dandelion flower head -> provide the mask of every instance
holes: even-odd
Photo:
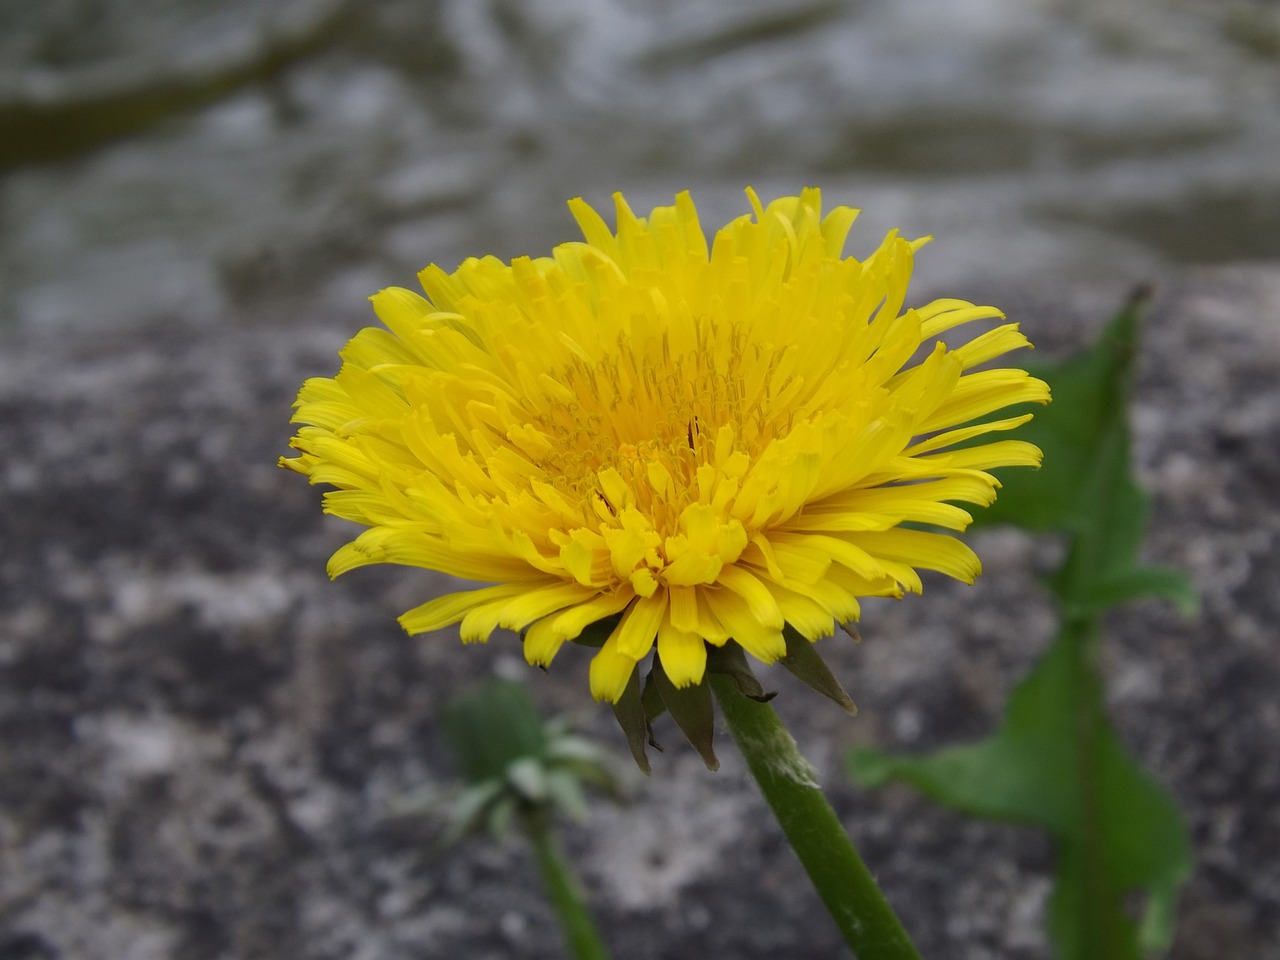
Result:
[[[331,576],[374,562],[418,566],[489,584],[432,599],[399,618],[414,635],[459,623],[463,641],[485,641],[499,627],[521,632],[527,661],[547,666],[566,642],[604,634],[589,671],[592,695],[615,703],[652,649],[676,689],[703,682],[709,647],[734,642],[766,664],[785,656],[784,627],[813,642],[860,617],[859,598],[921,591],[920,569],[972,582],[981,568],[973,551],[953,535],[972,520],[961,504],[988,505],[999,485],[991,468],[1038,465],[1041,452],[1026,442],[998,436],[1030,418],[997,415],[1012,404],[1048,401],[1048,387],[1018,368],[991,368],[987,362],[1029,344],[1015,324],[990,325],[954,349],[936,338],[964,324],[1004,317],[997,309],[948,298],[904,309],[915,252],[924,244],[892,233],[863,261],[842,252],[857,211],[841,206],[823,216],[818,189],[764,203],[748,190],[752,210],[707,239],[688,193],[640,218],[616,195],[616,231],[581,199],[569,203],[585,239],[556,246],[548,258],[468,259],[452,274],[430,265],[419,276],[427,297],[402,289],[386,289],[371,299],[384,328],[365,328],[345,347],[337,376],[307,380],[296,403],[296,456],[282,464],[334,489],[325,494],[325,511],[369,528],[331,557]]]

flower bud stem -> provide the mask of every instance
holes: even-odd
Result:
[[[921,960],[898,918],[865,865],[817,783],[813,771],[772,706],[745,698],[732,677],[710,674],[709,679],[725,721],[750,770],[799,859],[855,956],[861,960]]]
[[[559,848],[547,818],[535,815],[526,818],[525,827],[552,904],[573,960],[609,960],[609,955],[586,908],[579,884],[568,862]]]

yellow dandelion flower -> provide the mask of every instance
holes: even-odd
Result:
[[[369,563],[405,563],[492,584],[431,599],[399,618],[411,634],[459,624],[463,641],[484,641],[499,627],[521,632],[527,661],[547,666],[562,646],[602,622],[610,627],[589,668],[592,695],[616,703],[652,649],[675,688],[702,684],[710,646],[733,641],[766,664],[786,655],[785,626],[812,642],[859,618],[859,598],[920,592],[922,568],[971,583],[981,568],[973,551],[952,535],[972,520],[961,504],[988,505],[999,485],[990,468],[1039,463],[1040,451],[1022,440],[977,438],[1015,428],[1030,416],[989,418],[1012,404],[1048,401],[1048,386],[1017,368],[974,368],[1029,343],[1014,324],[994,326],[953,349],[935,338],[964,323],[1004,317],[997,309],[948,298],[903,309],[915,252],[924,244],[890,233],[865,261],[841,253],[857,211],[842,206],[823,216],[817,188],[764,205],[748,190],[753,213],[726,224],[708,244],[688,193],[642,219],[618,195],[616,232],[580,198],[569,204],[586,240],[558,245],[546,258],[468,259],[452,275],[433,265],[419,274],[427,298],[402,289],[386,289],[371,299],[384,329],[364,329],[345,347],[337,377],[307,380],[296,403],[297,457],[282,464],[334,489],[325,495],[325,511],[369,527],[331,558],[331,576]]]

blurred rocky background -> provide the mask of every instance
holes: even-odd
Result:
[[[447,584],[421,571],[367,569],[328,584],[323,560],[351,531],[319,515],[318,494],[273,465],[289,439],[288,406],[303,377],[336,370],[336,349],[369,317],[368,294],[470,254],[537,254],[574,233],[563,200],[624,190],[637,210],[691,187],[709,226],[745,210],[744,183],[770,196],[818,183],[829,200],[866,208],[849,250],[865,254],[890,226],[939,238],[920,257],[915,291],[997,302],[1052,356],[1081,345],[1136,281],[1157,283],[1134,416],[1140,475],[1156,497],[1152,557],[1188,570],[1206,598],[1195,623],[1153,603],[1124,610],[1108,624],[1112,710],[1129,747],[1175,792],[1189,819],[1198,855],[1172,957],[1280,959],[1280,560],[1280,5],[1199,0],[811,0],[435,0],[253,2],[6,0],[0,21],[0,959],[560,957],[558,934],[521,847],[438,849],[439,825],[408,811],[455,780],[437,723],[450,694],[493,673],[521,677],[548,712],[579,711],[582,728],[626,752],[607,710],[586,705],[586,657],[566,650],[549,676],[525,669],[512,636],[464,651],[451,635],[406,639],[393,616]],[[1053,564],[1054,545],[995,530],[974,537],[987,572],[974,589],[929,581],[924,598],[867,606],[861,647],[836,638],[826,651],[862,709],[855,721],[774,670],[764,673],[849,827],[928,957],[1041,959],[1051,851],[1033,833],[960,820],[899,789],[864,794],[843,777],[840,756],[854,742],[923,750],[991,730],[1007,693],[1053,634],[1053,612],[1035,577]],[[674,737],[626,809],[603,806],[567,834],[617,958],[842,956],[842,946],[726,741],[714,776]]]

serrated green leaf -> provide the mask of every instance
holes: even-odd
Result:
[[[1046,407],[1028,405],[1024,411],[1036,414],[1031,422],[1020,428],[1017,436],[1040,447],[1045,459],[1040,469],[1011,471],[1002,477],[1003,485],[994,505],[975,514],[976,523],[1008,522],[1030,530],[1072,532],[1094,521],[1095,456],[1112,422],[1126,415],[1131,361],[1142,302],[1134,299],[1117,315],[1092,348],[1058,365],[1026,362],[1027,371],[1049,383],[1054,401]]]
[[[852,776],[864,785],[875,786],[894,778],[909,783],[936,801],[975,816],[1006,820],[1043,828],[1055,838],[1059,859],[1058,887],[1051,905],[1051,931],[1062,960],[1104,960],[1136,956],[1135,927],[1123,913],[1124,897],[1133,890],[1146,889],[1146,945],[1168,942],[1178,886],[1191,873],[1190,845],[1175,806],[1162,789],[1126,755],[1102,713],[1099,684],[1089,664],[1084,639],[1065,631],[1031,675],[1013,692],[1002,728],[996,735],[977,744],[946,749],[925,757],[897,757],[873,750],[857,750],[848,757]]]
[[[1059,834],[1069,834],[1079,825],[1081,805],[1074,775],[1079,765],[1079,746],[1073,733],[1079,705],[1078,677],[1072,674],[1068,647],[1060,640],[1032,673],[1014,691],[1007,706],[1004,725],[996,735],[976,744],[947,748],[925,757],[897,757],[872,749],[856,749],[849,757],[851,774],[865,786],[879,786],[892,779],[905,780],[936,801],[971,814],[1040,826]]]
[[[1065,533],[1072,543],[1071,560],[1050,582],[1068,615],[1085,614],[1148,596],[1172,600],[1183,612],[1194,612],[1198,603],[1193,589],[1183,576],[1140,561],[1149,512],[1148,498],[1131,476],[1128,406],[1140,318],[1145,304],[1145,296],[1137,293],[1106,328],[1094,347],[1056,367],[1027,364],[1029,370],[1050,384],[1054,401],[1019,431],[1022,438],[1041,447],[1045,461],[1038,471],[1014,471],[1005,477],[995,504],[976,518],[979,523],[1010,522],[1029,530]]]
[[[1196,617],[1200,604],[1199,595],[1184,574],[1172,568],[1155,565],[1141,565],[1122,570],[1114,571],[1104,580],[1091,586],[1085,596],[1072,596],[1069,614],[1082,616],[1099,614],[1112,607],[1143,598],[1154,598],[1168,600],[1186,617]]]
[[[1064,566],[1048,580],[1061,605],[1064,629],[1039,665],[1011,696],[1002,728],[991,739],[918,758],[896,757],[872,750],[855,751],[848,760],[854,777],[871,786],[896,778],[912,784],[937,801],[976,816],[1015,821],[1045,829],[1056,841],[1059,880],[1049,907],[1049,929],[1060,960],[1137,960],[1143,952],[1164,947],[1171,939],[1177,891],[1191,871],[1190,844],[1175,805],[1166,792],[1128,757],[1108,723],[1095,661],[1099,617],[1108,607],[1142,597],[1162,597],[1193,613],[1198,600],[1183,575],[1139,560],[1149,513],[1148,499],[1132,478],[1127,410],[1141,299],[1135,297],[1107,328],[1094,348],[1056,368],[1032,370],[1051,385],[1054,400],[1021,434],[1045,451],[1044,467],[1008,477],[993,508],[982,518],[1065,535],[1070,543]],[[1147,894],[1143,916],[1138,924],[1125,913],[1125,898],[1139,889]]]

